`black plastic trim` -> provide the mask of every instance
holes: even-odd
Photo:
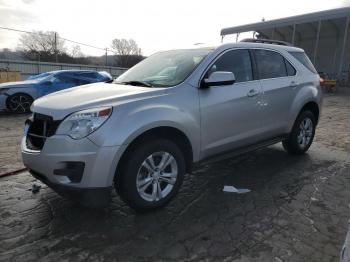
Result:
[[[111,196],[110,192],[112,187],[86,188],[79,188],[66,185],[56,184],[50,181],[43,175],[33,170],[29,170],[33,177],[39,180],[51,188],[60,195],[66,198],[77,202],[81,205],[87,207],[100,208],[108,206],[110,202]]]

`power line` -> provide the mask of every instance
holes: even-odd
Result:
[[[97,46],[92,45],[83,43],[73,40],[65,38],[59,36],[58,38],[59,38],[66,41],[77,44],[85,46],[92,48],[99,49],[99,50],[108,51],[116,54],[117,53],[108,48],[97,47]],[[33,34],[40,34],[48,36],[50,36],[50,35],[40,32],[41,33],[35,32],[33,32],[22,30],[12,28],[4,27],[0,26],[0,29],[12,31],[24,33]]]
[[[68,38],[58,37],[66,41],[81,45],[82,45],[93,48],[102,50],[106,50],[106,48],[104,48],[98,47],[83,43],[68,39],[66,39]]]
[[[34,34],[39,34],[37,33],[28,31],[16,29],[5,27],[1,27],[0,25],[0,29],[2,29],[6,30],[19,32],[23,33]],[[41,34],[49,36],[50,35],[43,33],[39,33]]]

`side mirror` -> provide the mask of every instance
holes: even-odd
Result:
[[[209,77],[209,78],[204,79],[202,83],[202,87],[206,88],[212,86],[230,85],[234,84],[235,80],[235,77],[233,73],[232,72],[222,71],[215,71],[217,72],[213,72]]]

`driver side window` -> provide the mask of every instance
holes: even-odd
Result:
[[[226,71],[234,73],[236,82],[242,82],[249,81],[253,80],[253,74],[251,61],[249,51],[244,49],[236,50],[229,51],[225,53],[218,59],[216,61],[210,68],[207,73],[207,78],[211,74],[216,71]]]

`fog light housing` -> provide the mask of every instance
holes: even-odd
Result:
[[[82,179],[82,177],[84,172],[85,164],[84,162],[68,161],[70,162],[62,162],[62,168],[54,169],[53,174],[59,176],[64,176],[68,177],[71,182],[74,183],[79,183]]]

